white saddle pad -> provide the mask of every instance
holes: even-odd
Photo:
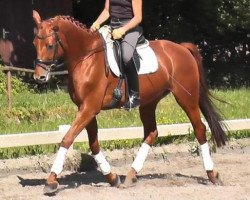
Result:
[[[151,47],[150,48],[149,43],[147,40],[147,43],[139,46],[136,49],[140,59],[140,68],[138,74],[145,74],[154,73],[158,68],[158,62],[155,54]],[[120,76],[120,71],[114,55],[113,48],[113,41],[111,38],[111,30],[110,26],[105,25],[99,29],[99,31],[102,35],[106,43],[107,51],[107,58],[110,68],[112,71],[116,76]]]

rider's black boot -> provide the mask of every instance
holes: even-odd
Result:
[[[128,85],[128,89],[129,97],[125,104],[123,108],[127,110],[129,110],[136,107],[140,105],[139,87],[139,83],[138,76],[135,66],[134,62],[132,59],[125,67],[125,71]]]

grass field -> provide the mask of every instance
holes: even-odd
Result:
[[[29,132],[44,131],[58,130],[58,126],[64,124],[71,124],[77,111],[76,107],[71,101],[67,93],[57,90],[59,91],[41,94],[26,92],[13,95],[13,109],[9,112],[7,108],[7,99],[6,95],[0,95],[0,106],[1,110],[0,115],[0,134],[9,134]],[[214,102],[223,115],[223,119],[233,119],[250,118],[250,89],[243,88],[236,90],[213,90],[212,94],[216,97],[227,102],[226,104],[215,100]],[[130,112],[115,109],[117,110],[101,111],[97,118],[99,128],[124,127],[140,126],[142,125],[139,118],[138,109],[136,109]],[[177,104],[172,95],[169,95],[160,102],[157,108],[157,124],[168,124],[190,122],[183,111]],[[36,154],[54,152],[58,149],[58,145],[47,145],[43,146],[37,146],[18,148],[0,149],[0,158],[6,158],[17,157],[28,154]],[[101,142],[102,148],[107,149],[121,148],[125,146],[129,148],[140,144],[141,140],[117,141]],[[158,138],[157,145],[179,139],[177,138]],[[239,132],[233,133],[233,137],[249,137],[249,131]],[[76,144],[76,147],[85,151],[89,150],[87,144]],[[187,138],[193,140],[195,135],[191,134],[187,136]]]
[[[27,92],[13,95],[13,109],[9,112],[7,108],[7,100],[5,95],[0,95],[0,106],[1,110],[0,115],[0,133],[4,134],[41,131],[57,130],[59,125],[64,124],[71,124],[73,120],[77,110],[76,106],[71,101],[68,94],[62,91],[58,91],[54,92],[50,92],[43,94],[39,94]],[[213,90],[212,92],[214,96],[227,102],[226,104],[215,100],[214,102],[222,114],[224,119],[229,119],[250,118],[250,89],[243,88],[238,90],[224,90],[226,91]],[[124,127],[141,126],[141,124],[138,113],[138,109],[129,112],[115,109],[117,110],[101,111],[97,118],[99,128]],[[181,108],[177,104],[172,95],[169,95],[160,102],[157,108],[157,124],[167,124],[189,122],[189,120]]]

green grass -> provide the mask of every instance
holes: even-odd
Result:
[[[227,102],[227,103],[216,102],[216,105],[223,114],[224,119],[237,119],[241,118],[245,119],[246,118],[250,118],[250,89],[242,88],[243,89],[235,90],[227,90],[223,91],[219,90],[214,90],[213,93],[215,96]]]
[[[22,94],[13,95],[13,109],[9,112],[7,108],[7,101],[5,96],[0,96],[1,99],[0,102],[1,109],[0,118],[0,133],[14,133],[31,132],[38,131],[57,130],[59,125],[64,124],[69,124],[73,121],[76,111],[76,107],[71,101],[68,94],[61,91],[51,92],[44,94],[39,94],[26,92]]]
[[[58,130],[58,126],[64,124],[71,124],[74,119],[77,109],[70,99],[68,94],[62,91],[57,91],[55,92],[49,92],[45,94],[38,94],[29,92],[25,92],[13,95],[13,108],[11,112],[8,111],[7,106],[7,99],[6,95],[0,95],[0,106],[1,110],[0,115],[0,134],[8,134],[29,132]],[[250,118],[250,89],[243,88],[236,90],[213,90],[212,93],[218,98],[227,102],[226,104],[218,101],[214,101],[216,105],[223,114],[223,119],[229,119]],[[118,110],[101,111],[97,117],[99,128],[124,127],[142,126],[139,116],[138,109],[136,109],[130,112]],[[168,124],[189,122],[189,120],[181,108],[177,104],[172,95],[169,95],[158,104],[156,116],[157,116],[157,124]],[[31,155],[51,152],[55,152],[58,148],[58,145],[45,145],[43,146],[36,146],[17,148],[0,149],[0,158],[7,158],[18,157],[24,155]],[[141,140],[124,140],[122,141],[115,141],[101,142],[102,148],[111,150],[117,148],[138,146],[141,142]],[[176,141],[194,140],[194,134],[180,137],[169,137],[159,138],[156,143],[156,145],[164,144]],[[237,131],[227,134],[231,137],[237,138],[250,137],[250,131]],[[75,144],[76,148],[80,149],[84,151],[88,151],[88,143],[81,143],[79,144]]]
[[[0,95],[0,105],[1,109],[0,116],[0,134],[6,134],[27,132],[42,131],[58,130],[58,126],[62,124],[71,124],[74,119],[77,109],[70,99],[67,93],[60,91],[52,92],[44,94],[39,94],[26,92],[21,94],[17,94],[13,95],[13,109],[9,112],[7,108],[7,100],[5,95]],[[215,103],[223,115],[224,119],[250,118],[250,89],[243,88],[238,90],[230,90],[220,91],[216,90],[212,91],[215,96],[227,102],[228,103],[222,103],[216,100]],[[139,116],[138,109],[129,112],[115,109],[117,110],[101,111],[97,117],[99,128],[123,127],[142,126]],[[168,124],[189,122],[189,120],[181,108],[177,104],[172,95],[165,98],[158,104],[156,116],[157,116],[157,124]]]

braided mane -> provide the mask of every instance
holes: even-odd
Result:
[[[82,23],[77,20],[71,16],[67,15],[60,15],[56,16],[53,18],[51,18],[45,21],[48,21],[46,22],[52,23],[56,20],[60,20],[60,19],[71,22],[73,24],[76,26],[85,30],[88,31],[88,30],[85,24]]]

